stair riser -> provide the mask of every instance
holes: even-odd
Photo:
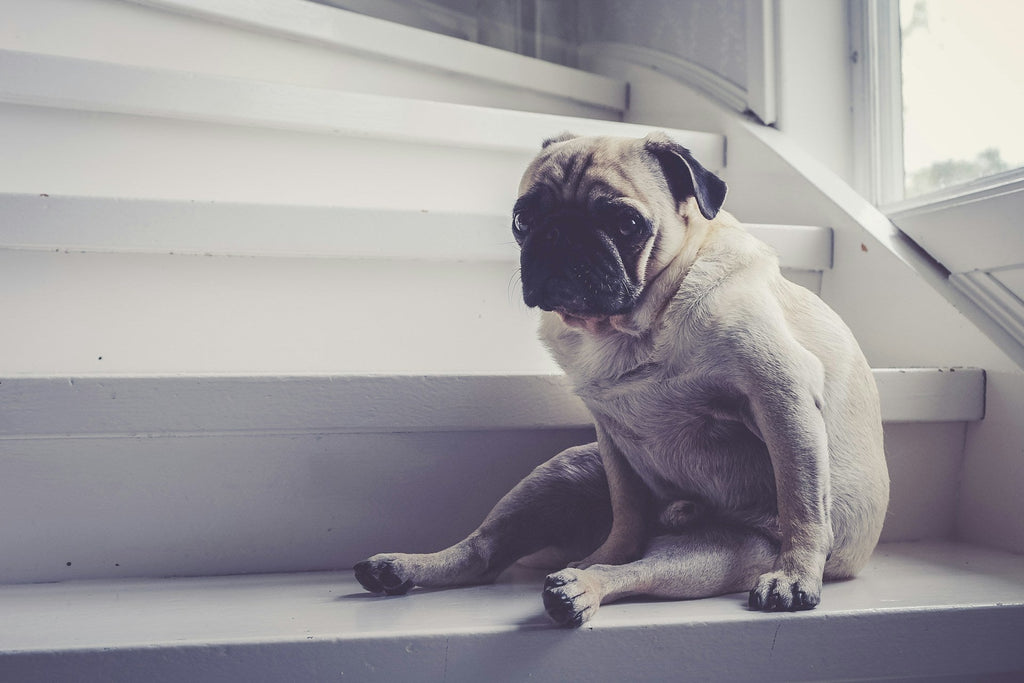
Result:
[[[0,336],[0,374],[69,377],[85,375],[249,374],[494,373],[553,371],[554,365],[536,338],[537,315],[523,304],[515,259],[459,262],[341,259],[240,258],[145,254],[67,253],[0,249],[0,300],[8,333]],[[794,270],[790,276],[815,288],[821,274]],[[494,243],[495,251],[510,246],[506,243]]]
[[[594,440],[590,429],[483,430],[479,431],[344,434],[316,433],[229,433],[151,437],[34,438],[0,440],[0,519],[21,521],[0,526],[0,584],[101,577],[195,575],[341,569],[377,551],[433,551],[459,540],[477,525],[495,502],[533,468],[565,447]],[[955,495],[964,423],[887,424],[886,443],[893,484],[885,540],[946,538],[952,530],[953,508],[947,503]]]
[[[532,151],[512,152],[444,148],[425,145],[276,130],[11,105],[0,105],[0,141],[8,158],[19,162],[0,167],[0,185],[5,191],[55,195],[91,195],[212,201],[270,203],[473,212],[493,211],[497,207],[511,207],[522,172],[532,156]]]

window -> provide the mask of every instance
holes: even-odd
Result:
[[[642,3],[616,0],[311,0],[316,2],[534,57],[562,65],[591,70],[595,57],[603,56],[656,69],[704,91],[730,107],[753,113],[766,124],[776,120],[775,85],[774,0],[646,0]]]
[[[901,0],[899,4],[901,41],[904,195],[908,199],[1024,166],[1024,137],[1020,118],[1024,108],[1024,43],[1018,34],[1024,23],[1024,4],[1018,0],[987,0],[983,4],[961,0]]]

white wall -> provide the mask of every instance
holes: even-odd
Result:
[[[778,68],[777,95],[778,118],[775,126],[845,181],[851,182],[853,175],[853,138],[851,100],[851,70],[846,2],[842,0],[778,0],[777,49]]]

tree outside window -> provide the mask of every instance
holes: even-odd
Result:
[[[987,0],[978,3],[961,0],[900,0],[905,198],[911,198],[1024,166],[1024,127],[1020,124],[1024,106],[1024,43],[1018,34],[1024,23],[1024,3],[1019,0]]]

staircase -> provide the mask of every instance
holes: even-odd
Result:
[[[861,579],[826,586],[822,607],[797,615],[749,614],[738,595],[686,603],[635,602],[606,608],[580,633],[548,629],[539,604],[540,576],[517,568],[493,586],[375,599],[362,592],[345,569],[373,552],[432,550],[462,538],[518,479],[563,447],[594,439],[588,418],[535,338],[536,316],[521,303],[508,215],[522,171],[543,138],[559,133],[642,135],[652,128],[629,122],[625,81],[571,70],[302,2],[43,1],[15,3],[10,17],[21,28],[0,45],[0,195],[0,499],[0,680],[516,680],[673,679],[798,680],[977,676],[1024,670],[1016,636],[1024,626],[1024,558],[955,541],[954,521],[967,428],[985,417],[986,372],[967,366],[877,368],[893,491],[884,542]],[[848,279],[828,212],[788,216],[767,198],[761,217],[749,192],[737,211],[755,234],[778,250],[786,276],[841,304]],[[671,130],[704,164],[749,189],[753,163],[737,167],[727,134]],[[109,41],[56,39],[39,20],[48,10],[85,26],[120,25]]]

